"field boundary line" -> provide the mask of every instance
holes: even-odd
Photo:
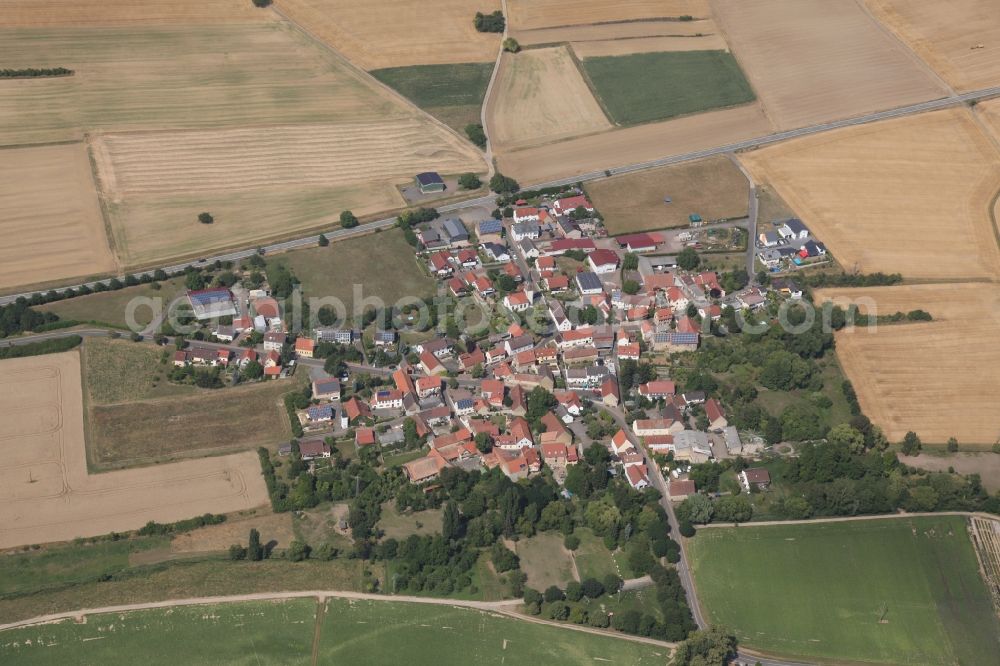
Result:
[[[488,177],[492,178],[497,172],[495,160],[493,154],[493,141],[490,136],[490,132],[487,120],[489,104],[493,96],[496,81],[504,54],[504,43],[508,37],[509,31],[509,17],[506,0],[501,0],[501,8],[504,18],[504,29],[501,36],[499,49],[492,69],[490,78],[480,107],[480,123],[486,138],[486,145],[484,153],[489,167]]]
[[[116,273],[121,272],[123,268],[122,259],[117,246],[110,212],[105,194],[104,184],[101,180],[96,156],[93,149],[93,145],[89,139],[89,135],[85,134],[83,142],[90,168],[91,179],[94,186],[102,218],[105,236],[105,240],[115,262]]]
[[[584,67],[582,61],[577,55],[570,42],[565,42],[565,48],[571,60],[581,76],[592,96],[597,102],[607,120],[613,128],[621,128],[626,126],[617,122],[613,117],[603,98],[598,92],[597,88]]]

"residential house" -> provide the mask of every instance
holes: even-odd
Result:
[[[511,236],[516,243],[524,240],[535,240],[539,238],[541,233],[541,228],[537,221],[523,221],[515,223],[511,227]]]
[[[806,240],[809,236],[809,230],[798,218],[792,218],[787,220],[778,228],[778,232],[781,237],[790,241]]]
[[[287,336],[284,332],[278,331],[270,331],[264,334],[263,347],[265,351],[275,351],[280,352],[287,341]]]
[[[417,379],[416,384],[416,392],[419,398],[424,399],[441,392],[441,379],[437,376],[425,376]]]
[[[696,493],[696,484],[692,479],[671,481],[668,487],[668,494],[670,501],[679,502]]]
[[[315,343],[311,338],[303,337],[298,337],[295,342],[295,353],[300,358],[313,358],[313,355],[315,347]]]
[[[509,262],[511,259],[509,252],[506,246],[495,242],[486,242],[480,246],[484,253],[494,262]]]
[[[709,429],[715,432],[720,432],[729,425],[723,409],[719,402],[714,397],[706,401],[704,405],[705,410],[709,423]]]
[[[647,474],[645,465],[635,465],[625,467],[626,478],[632,487],[637,490],[643,490],[651,485],[650,484]]]
[[[655,400],[672,398],[676,391],[676,383],[671,380],[656,380],[645,383],[639,386],[638,391],[639,395],[655,401]]]
[[[395,344],[397,339],[397,335],[395,330],[378,329],[375,333],[374,338],[374,344],[377,346],[391,346]]]
[[[770,483],[770,478],[768,470],[764,468],[750,468],[742,471],[738,474],[738,478],[745,491],[750,492],[751,488],[755,487],[759,489],[766,489]]]
[[[612,407],[617,407],[620,403],[620,392],[617,379],[614,375],[610,375],[605,378],[600,387],[601,401],[606,405]]]
[[[419,355],[420,368],[428,375],[442,375],[447,374],[447,369],[438,359],[435,355],[427,351],[425,351]]]
[[[343,344],[347,345],[352,344],[356,336],[355,331],[348,329],[324,328],[319,328],[314,331],[317,342],[332,342],[338,344]]]
[[[637,436],[643,437],[651,435],[664,435],[675,434],[682,431],[684,427],[682,422],[671,419],[637,419],[632,424],[633,430]]]
[[[513,218],[515,223],[534,222],[538,222],[541,218],[541,211],[535,207],[518,207],[513,210]]]
[[[317,379],[312,382],[312,398],[319,400],[324,400],[335,401],[340,399],[341,395],[341,385],[339,380],[335,378],[330,378],[326,379]]]
[[[299,452],[302,460],[307,461],[322,458],[331,458],[331,449],[326,443],[320,440],[309,440],[299,443]]]
[[[403,400],[404,394],[398,390],[379,390],[374,393],[371,400],[371,407],[376,410],[393,409],[401,409],[403,406]]]
[[[573,212],[578,208],[583,208],[589,213],[593,213],[595,209],[587,197],[583,194],[563,198],[556,200],[552,205],[552,212],[559,216],[563,216],[568,215]]]
[[[521,291],[511,292],[504,297],[504,306],[513,312],[524,312],[531,308],[532,302],[532,294],[530,291],[522,290]]]
[[[618,254],[612,250],[602,249],[598,249],[590,253],[587,260],[593,272],[599,274],[614,272],[618,267],[620,262]]]

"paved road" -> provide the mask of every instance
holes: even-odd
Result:
[[[889,110],[772,134],[726,145],[665,157],[650,161],[581,174],[551,182],[529,185],[524,189],[531,189],[599,180],[610,176],[623,174],[751,149],[791,139],[829,131],[840,128],[861,125],[959,105],[1000,95],[1000,86],[998,86]],[[390,227],[396,222],[394,216],[350,229],[333,228],[323,232],[330,241],[342,240]],[[238,261],[253,255],[257,250],[252,248],[207,257],[199,261],[192,261],[161,267],[169,273],[183,271],[187,266],[218,261]],[[442,213],[450,213],[485,206],[491,208],[495,205],[495,196],[488,195],[442,205],[436,208]],[[280,252],[298,248],[316,246],[319,234],[263,246],[266,253]],[[9,304],[21,296],[30,297],[34,292],[0,296],[0,305]],[[58,290],[83,286],[76,284],[60,286]],[[153,269],[133,274],[137,277]],[[92,288],[97,281],[85,283]]]

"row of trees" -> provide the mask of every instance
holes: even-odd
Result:
[[[52,68],[33,68],[11,69],[0,69],[0,79],[7,78],[30,78],[53,77],[68,76],[74,74],[73,70],[63,67],[56,67]]]

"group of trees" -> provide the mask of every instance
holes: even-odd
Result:
[[[46,324],[57,322],[59,318],[54,313],[43,313],[33,310],[25,299],[21,298],[8,306],[0,306],[0,339],[23,332],[34,332]]]
[[[465,132],[470,141],[480,148],[485,148],[487,144],[487,138],[483,126],[478,123],[471,123],[465,126]]]
[[[477,12],[474,18],[474,26],[478,32],[495,33],[500,33],[504,32],[505,26],[505,18],[502,11],[497,10],[489,14],[485,14],[481,12]]]
[[[249,532],[248,543],[247,548],[239,544],[232,544],[229,549],[229,558],[232,560],[239,560],[260,561],[270,556],[271,552],[271,547],[262,545],[259,531],[255,528],[251,528]]]

